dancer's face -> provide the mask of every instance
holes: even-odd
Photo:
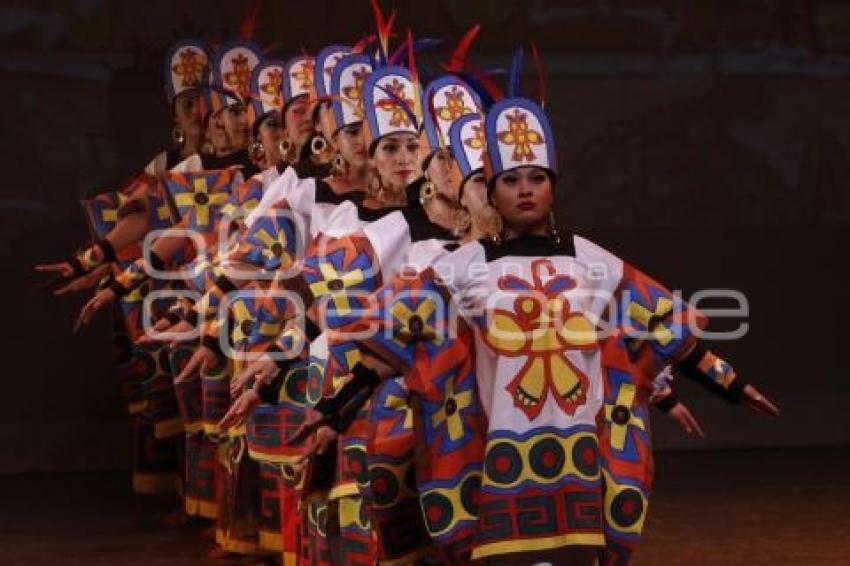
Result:
[[[188,137],[199,137],[202,129],[201,100],[199,93],[194,90],[188,90],[178,95],[174,101],[174,118],[175,126],[181,130]]]
[[[365,140],[363,135],[362,122],[358,122],[344,127],[340,129],[334,134],[333,139],[337,149],[351,168],[358,169],[362,169],[366,166],[368,158]]]
[[[222,155],[232,152],[231,142],[226,133],[221,116],[221,112],[210,117],[207,127],[206,136],[213,148],[213,152],[217,155]]]
[[[302,95],[294,100],[287,106],[284,119],[286,136],[293,143],[299,151],[307,141],[314,130],[312,120],[309,101],[307,95]]]
[[[487,190],[485,177],[483,172],[478,172],[470,177],[463,186],[463,190],[461,200],[461,205],[468,210],[471,214],[475,214],[490,206],[487,199]]]
[[[490,197],[493,205],[504,219],[505,226],[517,234],[538,233],[543,231],[547,225],[553,202],[553,185],[550,177],[544,169],[537,167],[520,167],[503,173],[496,178],[494,187]]]
[[[426,169],[426,173],[429,179],[433,182],[440,193],[453,201],[457,201],[459,189],[455,179],[452,174],[452,166],[453,158],[448,149],[437,150],[431,159]]]
[[[276,164],[281,161],[282,157],[279,147],[282,136],[282,127],[279,113],[275,112],[264,119],[258,130],[258,134],[259,140],[263,147],[267,166],[271,166]]]
[[[233,149],[236,150],[242,150],[247,148],[250,142],[251,136],[251,126],[246,107],[241,104],[232,104],[219,113],[222,125]]]
[[[418,136],[407,133],[394,133],[381,138],[378,142],[371,160],[371,164],[377,171],[384,186],[397,190],[402,190],[416,178],[416,171],[421,170],[419,150],[420,144]]]

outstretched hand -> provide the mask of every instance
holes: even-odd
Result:
[[[86,303],[80,312],[73,328],[72,332],[76,334],[82,326],[86,325],[91,321],[95,314],[113,302],[116,297],[115,292],[111,289],[107,288],[101,290],[95,294],[93,298]]]
[[[173,348],[182,342],[193,340],[198,338],[197,332],[191,332],[196,328],[190,322],[183,320],[173,324],[166,318],[161,318],[154,324],[149,332],[141,336],[137,341],[138,344],[154,343],[161,342],[168,342],[169,347]]]
[[[300,442],[307,438],[325,424],[325,419],[322,413],[307,407],[304,411],[305,418],[293,434],[284,440],[283,445],[292,445]]]
[[[95,287],[98,283],[108,272],[109,268],[109,264],[104,264],[99,266],[90,272],[73,279],[65,285],[53,291],[53,296],[59,296],[74,292],[84,291]]]
[[[39,264],[35,265],[35,270],[42,273],[49,273],[56,274],[64,278],[68,278],[74,275],[75,271],[70,262],[66,261],[44,264]]]
[[[190,375],[197,371],[203,372],[216,366],[218,359],[215,352],[206,346],[199,345],[195,350],[180,373],[174,377],[174,383],[181,383],[189,379]]]
[[[756,412],[775,417],[780,416],[780,409],[757,389],[753,386],[748,384],[744,388],[742,394],[742,401],[751,409]]]
[[[260,403],[260,396],[254,388],[243,391],[240,396],[232,403],[228,411],[218,424],[221,431],[231,428],[238,427],[244,424],[250,414]]]
[[[259,382],[266,384],[270,383],[273,378],[277,376],[280,370],[276,362],[264,356],[252,362],[238,375],[237,379],[232,380],[230,388],[231,397],[236,398],[245,386],[253,379]]]
[[[689,435],[695,435],[705,439],[705,434],[698,421],[683,402],[678,402],[670,410],[667,414]]]

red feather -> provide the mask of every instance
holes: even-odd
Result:
[[[376,39],[376,35],[372,34],[364,37],[359,41],[352,47],[352,53],[360,53],[364,52],[369,45],[373,43]]]
[[[250,40],[253,38],[256,27],[257,19],[259,13],[262,7],[263,0],[255,0],[246,15],[240,31],[240,38],[244,40]]]
[[[386,25],[385,19],[380,7],[378,0],[372,0],[371,3],[376,24],[377,29],[379,33],[382,33]]]
[[[538,77],[538,94],[540,101],[540,106],[545,109],[546,94],[545,75],[542,59],[537,48],[536,44],[532,42],[530,46],[531,55],[535,65]]]
[[[470,75],[478,81],[495,102],[504,99],[504,93],[500,87],[486,74],[479,68],[475,65],[471,63],[467,63],[466,66]]]
[[[461,39],[451,55],[449,62],[443,64],[443,68],[450,73],[455,73],[460,71],[464,68],[466,57],[471,46],[481,29],[481,25],[477,24],[469,29]]]
[[[397,15],[395,10],[393,10],[387,23],[385,28],[382,33],[383,33],[387,47],[389,44],[389,39],[391,35],[395,22],[396,16]]]

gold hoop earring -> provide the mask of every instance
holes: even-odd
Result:
[[[348,163],[343,156],[339,153],[337,153],[332,160],[331,163],[332,172],[337,176],[342,177],[346,176],[348,172]]]
[[[371,178],[368,185],[368,194],[373,197],[377,196],[383,189],[383,183],[376,169],[371,169]]]
[[[328,144],[324,137],[320,135],[317,135],[312,138],[311,143],[311,150],[314,155],[319,155],[323,153],[327,150]]]
[[[552,239],[558,244],[562,243],[561,242],[561,238],[557,228],[556,220],[555,216],[554,211],[550,211],[550,215],[549,219],[550,223],[550,230]]]
[[[420,204],[424,206],[428,202],[432,200],[436,195],[437,189],[435,184],[429,178],[425,177],[425,181],[421,185],[419,193],[419,198]]]
[[[255,162],[260,162],[264,160],[265,156],[265,149],[263,145],[260,141],[255,139],[250,142],[248,150],[250,159]]]
[[[282,160],[288,162],[292,162],[292,155],[294,148],[294,144],[287,139],[284,139],[279,142],[278,147]]]
[[[172,130],[171,134],[172,140],[176,146],[181,147],[185,144],[185,134],[180,128],[175,126]]]

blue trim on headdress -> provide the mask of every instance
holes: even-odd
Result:
[[[370,75],[373,68],[372,64],[373,58],[368,55],[362,54],[352,54],[342,58],[336,65],[332,74],[330,95],[334,98],[330,102],[336,124],[341,125],[345,123],[344,106],[347,104],[340,99],[345,97],[340,89],[340,83],[343,71],[353,66],[362,65],[368,66]],[[363,91],[360,96],[363,97],[368,79],[363,83]]]
[[[406,68],[394,66],[387,66],[376,70],[371,73],[364,86],[363,97],[363,103],[365,116],[367,124],[373,137],[372,143],[384,134],[380,132],[378,121],[378,114],[374,106],[374,90],[380,90],[386,96],[391,96],[386,90],[377,85],[378,81],[388,76],[399,76],[411,83],[413,82],[410,71]],[[413,115],[414,119],[410,130],[418,130],[419,125],[417,122],[415,110],[407,105],[406,112]]]
[[[493,178],[506,170],[502,162],[499,144],[497,137],[497,119],[505,110],[516,108],[523,110],[535,116],[540,123],[543,130],[542,134],[549,165],[548,169],[557,176],[557,167],[555,143],[553,134],[549,120],[542,108],[535,102],[526,98],[506,98],[493,105],[486,117],[485,133],[488,155],[492,169]],[[510,168],[516,168],[523,165],[518,165]]]
[[[465,92],[471,94],[473,98],[472,102],[477,110],[481,108],[481,101],[477,92],[465,81],[456,75],[450,74],[438,78],[430,82],[424,90],[422,100],[422,117],[423,125],[431,150],[435,150],[440,149],[440,142],[437,129],[438,125],[434,119],[431,102],[431,98],[436,91],[445,86],[456,85],[463,87]],[[444,131],[444,137],[449,138],[449,133]]]
[[[474,165],[469,162],[467,153],[464,150],[464,142],[461,136],[463,127],[470,122],[475,121],[479,122],[482,128],[485,127],[483,117],[478,113],[472,113],[464,116],[453,122],[449,132],[449,138],[453,157],[457,164],[464,180],[469,177],[472,173],[482,168],[483,164]]]
[[[328,58],[342,51],[351,52],[351,47],[346,45],[334,44],[326,47],[319,51],[315,58],[315,70],[314,77],[317,96],[321,97],[331,94],[325,91],[324,71],[325,67],[325,63]]]

